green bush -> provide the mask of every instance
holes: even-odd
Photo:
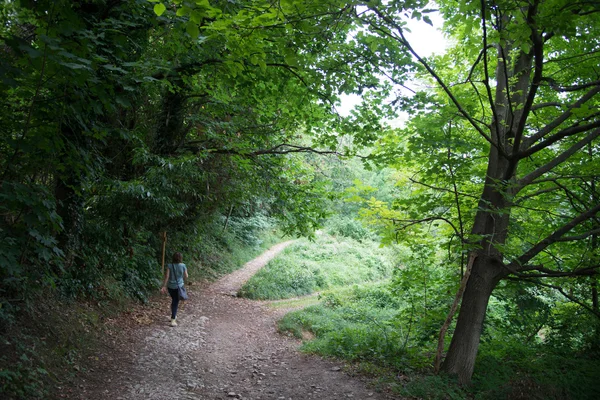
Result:
[[[47,290],[44,294],[37,294],[29,304],[24,304],[16,318],[18,323],[7,327],[7,332],[0,342],[0,399],[42,399],[53,398],[52,393],[57,380],[66,381],[85,365],[85,361],[95,347],[100,332],[99,307],[65,298]],[[105,315],[109,316],[119,310],[114,304],[104,308]]]
[[[327,222],[325,229],[328,234],[334,236],[339,236],[353,239],[359,241],[375,239],[375,236],[369,229],[365,228],[361,222],[351,217],[345,217],[337,215],[337,216],[330,218]]]
[[[349,240],[330,242],[331,238],[321,238],[314,247],[310,242],[300,242],[289,250],[308,267],[312,261],[338,269],[323,271],[324,281],[329,283],[339,279],[338,286],[331,285],[320,294],[320,304],[290,313],[279,322],[279,330],[303,338],[310,331],[315,338],[303,344],[302,350],[356,362],[361,369],[400,378],[391,384],[401,397],[428,399],[600,399],[600,362],[593,339],[597,333],[597,323],[577,305],[553,299],[546,293],[503,285],[496,290],[490,301],[473,378],[473,385],[466,387],[458,385],[452,377],[433,375],[432,367],[440,328],[446,317],[458,283],[458,276],[447,273],[446,267],[435,264],[436,254],[425,250],[400,252],[402,268],[395,268],[391,279],[377,283],[343,284],[344,274],[354,273],[340,265],[333,264],[331,254],[336,260],[361,259],[363,267],[373,259],[368,246]],[[280,261],[279,266],[291,274],[296,265]],[[453,329],[451,324],[445,343],[448,347]],[[290,283],[283,278],[277,285],[288,287]],[[358,255],[349,250],[352,246],[363,251]],[[363,270],[356,275],[368,276]],[[272,275],[283,277],[283,272]],[[310,281],[315,286],[312,274]]]
[[[270,262],[265,270],[260,272],[252,278],[243,287],[240,292],[240,296],[256,299],[281,299],[309,294],[323,288],[324,281],[320,278],[320,273],[318,269],[313,269],[311,265],[304,264],[296,265],[289,265],[286,260],[280,258]]]
[[[261,213],[256,215],[247,217],[231,217],[228,223],[229,225],[229,229],[233,232],[234,236],[248,246],[257,247],[262,243],[262,233],[274,227],[275,223],[274,219],[267,216]]]
[[[504,337],[497,337],[481,344],[473,379],[475,392],[480,399],[524,398],[531,399],[597,399],[600,392],[600,361],[584,353],[576,354],[558,351],[552,347],[542,344],[526,343]]]
[[[171,247],[172,251],[182,251],[184,258],[184,262],[188,267],[191,279],[204,279],[213,280],[223,275],[236,270],[268,248],[282,240],[281,233],[272,227],[262,231],[253,231],[251,240],[249,240],[249,231],[245,230],[241,231],[230,229],[223,232],[221,223],[213,222],[212,224],[203,226],[190,241],[182,243],[180,247]]]
[[[411,377],[402,388],[397,390],[402,396],[409,396],[409,398],[413,398],[427,400],[459,400],[471,398],[467,389],[459,385],[455,379],[442,375],[420,375]]]
[[[49,373],[41,367],[33,367],[30,358],[24,352],[17,363],[9,370],[0,369],[0,393],[9,394],[16,399],[44,399],[48,394],[48,390],[43,383]],[[5,357],[0,357],[0,363],[4,364],[8,362]]]

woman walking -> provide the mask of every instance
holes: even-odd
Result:
[[[175,252],[172,259],[172,264],[168,264],[165,273],[163,285],[161,288],[161,293],[165,293],[167,289],[172,299],[171,306],[171,321],[170,325],[174,327],[178,325],[176,319],[180,299],[179,296],[179,287],[184,287],[184,278],[187,279],[188,275],[186,265],[182,263],[182,254],[178,252]]]

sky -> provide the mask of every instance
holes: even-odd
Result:
[[[408,21],[408,28],[411,32],[405,32],[407,39],[415,51],[421,56],[427,57],[433,54],[442,54],[448,46],[447,41],[439,29],[442,25],[442,19],[440,15],[436,13],[429,14],[433,23],[433,27],[422,21],[412,19]],[[360,102],[360,96],[356,95],[343,95],[341,98],[341,104],[338,108],[339,113],[345,116],[349,114],[353,107]],[[392,126],[400,126],[406,120],[406,116],[400,116],[398,119],[390,122]]]

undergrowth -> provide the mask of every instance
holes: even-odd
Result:
[[[432,373],[438,335],[456,288],[456,279],[450,279],[411,253],[403,253],[409,255],[388,280],[352,284],[352,277],[345,280],[351,284],[332,286],[315,284],[315,277],[323,277],[324,272],[314,273],[314,269],[303,267],[309,283],[303,286],[311,290],[320,289],[318,305],[311,300],[304,309],[290,312],[278,322],[278,330],[304,340],[302,350],[311,353],[348,360],[352,368],[372,377],[380,385],[391,387],[400,397],[414,399],[479,399],[483,400],[512,399],[592,400],[600,398],[600,360],[597,343],[593,343],[594,321],[566,302],[549,309],[539,302],[510,301],[510,286],[500,287],[491,298],[471,386],[459,385],[453,377]],[[305,243],[289,248],[283,260],[275,260],[251,286],[252,293],[267,294],[274,299],[298,294],[296,282],[288,276],[298,276],[298,265],[309,266],[321,258],[327,277],[353,273],[344,262],[331,262],[331,260],[347,260],[352,246],[370,256],[372,249],[362,243],[351,240],[334,241],[328,237],[316,243]],[[530,304],[543,311],[533,315],[547,323],[541,333],[523,328],[523,304]],[[572,335],[564,322],[573,320],[570,326],[585,320],[590,325],[588,337]],[[454,328],[451,324],[445,343],[447,350]],[[521,292],[519,299],[526,298]]]
[[[360,243],[352,239],[340,240],[327,234],[317,235],[316,241],[312,242],[306,239],[301,239],[284,250],[284,252],[253,276],[241,289],[240,295],[252,299],[281,299],[305,295],[332,288],[345,286],[357,283],[379,281],[390,277],[393,269],[392,258],[392,251],[388,248],[379,248],[378,244],[372,241],[364,241]]]
[[[320,304],[287,314],[279,323],[279,330],[290,332],[301,339],[303,331],[310,331],[316,336],[315,340],[303,344],[303,350],[328,356],[338,357],[357,362],[370,362],[400,370],[420,369],[426,366],[421,353],[422,349],[415,341],[418,337],[413,326],[402,318],[402,301],[390,291],[388,282],[363,285],[355,285],[349,288],[327,292],[322,295]]]
[[[102,321],[126,310],[129,303],[127,300],[107,299],[100,303],[83,300],[76,302],[52,292],[29,298],[27,304],[22,305],[20,313],[2,336],[0,346],[2,356],[0,356],[0,393],[3,399],[36,399],[49,398],[57,386],[64,384],[77,373],[84,370],[87,357],[91,355],[103,332]]]
[[[472,386],[461,386],[451,377],[433,374],[433,360],[435,352],[436,338],[427,334],[430,328],[426,318],[410,321],[406,315],[407,301],[391,290],[389,284],[379,283],[335,290],[321,295],[321,303],[288,313],[278,324],[278,329],[303,339],[308,331],[314,339],[303,342],[302,350],[311,353],[348,360],[361,372],[383,381],[401,396],[413,399],[519,399],[590,400],[600,398],[600,363],[594,355],[566,353],[544,343],[523,343],[508,336],[488,338],[482,342],[476,364]]]

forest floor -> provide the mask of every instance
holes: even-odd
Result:
[[[151,302],[107,323],[107,334],[97,353],[90,357],[86,366],[74,383],[59,388],[58,398],[98,400],[103,399],[122,400],[137,399],[244,399],[248,400],[357,399],[397,399],[391,393],[374,389],[367,379],[353,373],[342,361],[328,360],[298,352],[300,341],[277,333],[275,322],[290,310],[268,307],[268,303],[235,297],[242,284],[292,242],[285,242],[274,246],[239,270],[212,283],[186,286],[191,298],[178,313],[178,327],[170,327],[170,298],[166,296],[155,297]]]

